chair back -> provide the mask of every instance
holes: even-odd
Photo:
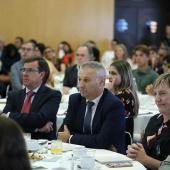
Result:
[[[126,117],[126,130],[125,134],[126,132],[125,137],[125,149],[127,149],[127,146],[132,144],[133,143],[133,139],[134,127],[134,118],[132,117]]]

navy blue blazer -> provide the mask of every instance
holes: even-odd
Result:
[[[66,117],[65,118],[63,124],[66,124],[72,135],[71,140],[70,142],[74,144],[84,145],[84,146],[89,148],[108,149],[113,144],[119,153],[125,153],[125,124],[124,107],[121,101],[109,91],[110,90],[105,89],[96,109],[92,124],[92,134],[85,134],[83,130],[84,119],[86,108],[86,99],[79,94],[81,93],[73,94],[71,95],[69,99],[69,104]]]
[[[77,63],[76,65],[67,67],[65,72],[65,76],[63,80],[63,86],[66,86],[72,88],[73,87],[77,87],[78,79],[78,74]]]
[[[25,99],[26,93],[26,89],[19,90],[13,91],[9,91],[6,105],[3,111],[5,113],[6,113],[10,112],[9,117],[13,119],[18,122],[25,132],[30,133],[31,133],[31,137],[35,139],[47,139],[49,140],[56,139],[56,116],[59,106],[61,99],[61,94],[59,91],[53,90],[43,85],[41,85],[36,94],[32,102],[29,113],[21,113],[21,110]],[[40,128],[44,126],[48,121],[54,122],[53,123],[53,129],[54,130],[49,133],[44,133],[34,132],[36,128]]]

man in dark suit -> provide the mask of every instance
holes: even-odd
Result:
[[[68,94],[72,87],[77,87],[78,83],[78,71],[81,65],[86,62],[88,61],[92,61],[94,59],[93,52],[92,48],[89,46],[85,44],[79,46],[78,47],[75,54],[77,62],[77,64],[73,66],[67,67],[66,71],[65,72],[65,76],[63,82],[63,92],[64,94]]]
[[[58,133],[58,138],[62,140],[63,142],[67,142],[80,145],[84,145],[86,147],[90,148],[109,149],[112,145],[112,149],[120,153],[125,153],[125,124],[124,107],[121,101],[111,93],[111,92],[104,88],[106,76],[106,72],[103,66],[99,63],[93,61],[87,62],[83,64],[80,68],[78,77],[79,81],[78,88],[79,86],[80,93],[72,94],[69,99],[69,104],[66,117],[63,122],[64,127],[63,131]],[[89,123],[90,132],[87,128],[87,117],[90,112],[91,116]],[[94,104],[91,108],[91,113],[87,105],[90,101]]]
[[[7,102],[5,107],[1,116],[8,117],[13,119],[20,124],[24,131],[31,133],[31,137],[37,139],[47,139],[49,140],[56,139],[56,116],[61,98],[61,94],[59,91],[53,90],[43,85],[46,83],[49,73],[49,68],[47,62],[41,57],[28,57],[24,62],[24,67],[21,69],[23,85],[27,88],[20,90],[14,91],[10,91],[8,94]],[[32,97],[30,95],[30,100],[28,103],[28,95],[31,91]],[[28,109],[28,104],[30,106]]]

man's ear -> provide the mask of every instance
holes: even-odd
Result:
[[[105,78],[103,76],[100,80],[100,85],[105,85]]]
[[[43,71],[41,72],[40,73],[43,81],[44,75],[45,77],[45,72]]]

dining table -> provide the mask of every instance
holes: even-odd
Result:
[[[30,160],[31,162],[32,169],[36,170],[37,169],[46,169],[51,170],[55,168],[59,170],[61,167],[64,168],[66,169],[64,170],[82,170],[78,165],[78,164],[77,160],[74,159],[73,154],[74,154],[73,149],[79,147],[85,147],[83,146],[72,144],[66,143],[62,143],[62,154],[56,155],[51,154],[50,147],[49,145],[49,148],[48,153],[44,154],[40,154],[43,159],[41,160],[37,160],[33,159]],[[103,149],[92,149],[95,150],[95,164],[93,168],[90,170],[109,170],[109,168],[105,165],[108,163],[113,163],[128,162],[132,164],[132,166],[130,167],[122,167],[123,170],[146,170],[146,169],[140,162],[133,160],[129,158],[125,155],[121,154],[111,151]],[[119,168],[113,168],[116,170],[120,170],[120,166]],[[86,148],[86,149],[90,150],[92,148]]]

